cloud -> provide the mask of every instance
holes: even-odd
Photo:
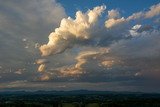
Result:
[[[41,64],[48,63],[50,62],[46,59],[38,59],[36,62],[36,64]]]
[[[108,18],[111,19],[116,19],[120,17],[120,14],[118,10],[111,9],[113,10],[108,11]]]
[[[115,78],[116,77],[122,79],[122,80],[126,78],[126,79],[130,77],[136,80],[135,75],[135,74],[140,71],[135,71],[139,68],[133,67],[133,68],[127,64],[126,60],[131,60],[129,59],[125,59],[125,56],[119,57],[121,56],[116,54],[117,53],[119,54],[119,52],[109,52],[109,53],[102,51],[102,47],[109,49],[111,48],[112,50],[117,49],[112,47],[113,45],[122,41],[130,41],[135,40],[131,38],[133,38],[137,39],[137,37],[143,38],[146,35],[154,35],[153,33],[157,32],[158,31],[151,26],[152,25],[147,25],[137,24],[133,26],[130,23],[131,20],[139,19],[143,16],[145,16],[141,14],[146,14],[150,11],[152,11],[156,9],[156,8],[155,8],[145,12],[141,12],[135,13],[130,16],[127,18],[121,17],[120,19],[120,14],[118,10],[114,10],[108,11],[108,19],[105,24],[111,29],[104,29],[104,26],[101,26],[95,33],[94,29],[98,27],[96,22],[98,21],[98,16],[103,12],[105,8],[102,6],[98,6],[100,7],[96,7],[92,10],[88,10],[88,12],[84,13],[83,13],[79,11],[76,13],[76,19],[74,20],[69,17],[68,19],[64,18],[61,22],[60,27],[55,29],[55,31],[50,34],[48,44],[45,44],[40,47],[40,50],[42,54],[42,56],[47,56],[52,54],[56,54],[60,53],[65,54],[66,52],[65,50],[78,44],[83,44],[84,42],[84,45],[80,45],[76,51],[78,51],[73,55],[77,57],[75,57],[76,63],[73,62],[69,64],[59,66],[59,67],[53,69],[53,78],[56,74],[57,78],[60,78],[66,77],[69,79],[73,78],[71,77],[76,77],[81,80],[82,76],[90,78],[89,74],[90,75],[100,75],[96,77],[99,78],[103,76],[103,80],[105,78],[104,74],[108,74],[112,77],[107,77],[110,78]],[[94,49],[91,51],[84,50],[80,47],[82,46],[87,47],[87,46],[91,46],[93,48],[97,48],[99,49]],[[95,16],[94,21],[89,21],[89,13],[91,12],[96,13],[96,16],[92,15],[90,16]],[[132,52],[132,50],[128,51],[124,50],[119,50],[121,54],[121,51],[127,52],[127,53]],[[119,26],[119,29],[112,28],[112,26]],[[134,54],[134,52],[133,52],[133,56],[135,56],[140,53]],[[121,27],[121,25],[126,25],[125,27]],[[111,70],[111,73],[106,72]],[[99,10],[98,14],[96,12]],[[156,13],[153,17],[157,15]],[[90,43],[94,45],[89,45]],[[76,50],[74,49],[72,48],[71,50]],[[130,72],[130,71],[134,71],[135,72]],[[155,7],[159,6],[155,5]],[[76,56],[75,54],[79,54]],[[145,17],[142,18],[145,19]]]
[[[46,81],[50,79],[49,75],[45,74],[41,75],[42,76],[38,79],[41,81]]]
[[[156,16],[160,15],[160,3],[155,5],[154,5],[150,7],[150,10],[144,12],[142,11],[135,13],[134,13],[130,16],[126,18],[123,17],[119,18],[117,17],[120,16],[118,11],[112,10],[108,12],[109,16],[108,19],[105,21],[105,24],[106,28],[111,28],[115,26],[119,26],[129,22],[129,21],[141,19],[147,19],[152,18]],[[110,16],[111,14],[116,16],[113,17]]]
[[[69,66],[59,67],[61,68],[56,69],[62,77],[74,77],[78,76],[79,77],[90,74],[91,73],[102,73],[103,75],[103,71],[108,71],[106,70],[112,69],[112,67],[121,62],[116,58],[110,56],[109,53],[109,49],[107,48],[99,48],[99,49],[92,51],[83,51],[75,58],[77,62],[76,63],[76,64]]]
[[[109,60],[101,62],[101,65],[108,68],[111,68],[114,63],[114,60]]]
[[[0,11],[0,16],[2,19],[0,20],[0,24],[4,26],[0,26],[0,30],[1,36],[0,34],[1,44],[3,45],[2,49],[2,50],[6,51],[3,48],[12,48],[13,50],[14,54],[17,48],[24,53],[24,54],[28,52],[33,54],[35,51],[34,46],[31,45],[35,43],[36,42],[40,42],[44,41],[45,37],[45,34],[49,32],[52,29],[50,28],[54,28],[59,25],[60,20],[66,16],[65,12],[62,6],[55,1],[56,0],[51,0],[39,1],[35,0],[29,1],[21,0],[21,2],[19,2],[18,0],[14,1],[6,1],[0,4],[0,6],[2,9]],[[25,46],[27,43],[27,47],[29,45],[28,49],[25,49],[21,48],[23,45],[21,41],[22,39],[25,43]],[[20,45],[15,48],[12,44],[9,43],[11,43]],[[14,26],[14,27],[11,26],[15,25]]]
[[[38,72],[44,72],[46,68],[46,64],[40,64],[40,66],[38,68]]]
[[[134,25],[130,31],[129,29],[130,34],[132,37],[139,36],[138,30],[143,26],[141,25],[135,25],[135,27]]]
[[[129,20],[134,20],[142,18],[145,19],[147,19],[160,15],[160,3],[152,6],[151,6],[149,10],[145,12],[141,12],[143,11],[135,13],[128,17],[126,20],[131,21]]]
[[[149,11],[145,13],[145,18],[152,18],[152,17],[160,15],[160,3],[152,6],[151,6]]]
[[[85,47],[85,48],[78,47],[79,49],[78,54],[76,57],[72,57],[77,61],[75,63],[71,64],[62,65],[52,70],[45,71],[49,73],[50,73],[50,81],[71,81],[78,82],[76,81],[91,82],[97,82],[116,81],[123,81],[130,80],[139,81],[139,79],[144,79],[147,77],[152,77],[159,73],[158,72],[159,55],[158,53],[160,49],[159,45],[159,31],[156,29],[149,29],[145,26],[137,24],[137,25],[133,26],[131,29],[138,33],[139,36],[136,36],[133,38],[119,40],[118,42],[115,42],[105,48],[99,47],[94,47],[90,46],[90,48]],[[151,25],[149,28],[152,28]]]
[[[118,25],[124,24],[126,21],[124,17],[123,17],[119,19],[113,19],[115,18],[108,19],[105,23],[106,28],[110,28],[115,26]]]
[[[160,67],[158,66],[160,62],[159,61],[160,56],[159,54],[160,48],[160,44],[159,42],[160,38],[160,34],[159,30],[153,29],[151,30],[146,30],[142,32],[136,32],[135,30],[137,36],[134,38],[127,40],[121,40],[117,43],[111,45],[110,48],[110,53],[114,55],[112,56],[118,56],[116,57],[120,58],[123,63],[124,67],[125,65],[127,69],[131,69],[134,71],[135,75],[140,77],[141,76],[147,78],[152,78],[152,80],[153,80],[160,77],[158,76],[160,72],[159,71]],[[142,26],[138,25],[137,25],[132,28],[132,29],[137,30],[141,29]]]
[[[20,75],[27,70],[25,68],[21,68],[17,70],[13,73]]]
[[[141,36],[143,32],[143,36],[144,35],[151,31],[152,30],[153,30],[152,26],[148,25],[143,25],[143,26],[138,24],[136,25],[134,25],[131,29],[130,31],[129,29],[129,32],[132,37]]]
[[[114,26],[114,25],[118,25],[124,23],[126,21],[124,17],[120,18],[120,14],[118,10],[111,9],[113,10],[108,11],[108,20],[105,21],[105,26],[108,28],[110,28]]]
[[[4,25],[0,27],[0,51],[1,49],[0,60],[1,58],[0,65],[4,68],[0,69],[0,75],[3,75],[4,78],[0,80],[0,82],[3,81],[21,80],[26,79],[31,81],[32,77],[37,76],[37,72],[33,72],[37,70],[36,66],[33,64],[36,58],[37,60],[40,55],[39,56],[39,52],[35,47],[35,43],[39,43],[40,44],[45,41],[46,36],[45,35],[49,33],[52,29],[56,28],[59,24],[62,18],[66,17],[66,14],[64,8],[58,3],[54,0],[41,0],[43,1],[36,0],[32,0],[28,1],[24,0],[19,1],[19,0],[10,1],[6,1],[0,0],[0,8],[1,6],[0,13],[0,25]],[[26,71],[21,70],[23,71],[21,75],[16,74],[20,74],[20,70],[17,70],[20,68],[24,68],[27,70]],[[11,72],[8,70],[11,69]]]
[[[42,56],[47,56],[47,55],[60,53],[66,50],[67,48],[72,47],[73,47],[74,44],[76,44],[76,41],[83,41],[88,39],[91,38],[91,34],[98,19],[98,18],[105,9],[107,7],[103,6],[97,6],[99,7],[95,7],[93,10],[89,10],[85,13],[83,13],[80,11],[76,12],[76,18],[75,20],[69,17],[67,18],[63,18],[61,22],[60,27],[55,29],[56,30],[49,35],[49,40],[48,44],[45,44],[40,47],[40,50],[42,54]]]
[[[129,86],[137,85],[141,80],[145,81],[145,77],[154,77],[158,78],[159,74],[159,54],[160,48],[159,39],[159,28],[152,23],[152,18],[159,16],[159,4],[152,6],[150,10],[137,12],[126,18],[120,15],[120,13],[116,8],[109,11],[106,23],[103,22],[104,18],[98,19],[105,10],[105,6],[99,6],[92,9],[94,10],[89,10],[85,13],[78,11],[75,16],[75,19],[70,18],[66,18],[65,10],[60,4],[53,0],[40,1],[36,0],[29,1],[23,0],[17,1],[3,1],[0,5],[1,8],[0,13],[0,24],[4,26],[0,26],[0,47],[1,51],[0,58],[1,58],[0,65],[0,83],[4,83],[2,87],[19,87],[39,89],[43,87],[44,89],[53,88],[53,84],[58,84],[57,87],[62,84],[58,82],[65,82],[72,81],[69,88],[66,83],[61,85],[69,89],[78,82],[82,82],[82,85],[87,84],[84,86],[77,84],[75,88],[87,87],[91,89],[98,89],[96,82],[102,83],[101,82],[114,84],[116,81],[116,87],[120,86],[123,88],[124,85]],[[48,43],[41,46],[39,45],[46,42],[46,35],[52,31],[52,29],[56,29],[50,34]],[[51,57],[41,57],[38,52],[39,46],[43,56],[55,54]],[[20,81],[18,82],[8,84],[4,82],[10,82],[13,81]],[[34,62],[39,65],[38,72],[33,72],[38,70]],[[148,19],[147,23],[143,23],[143,21]],[[43,85],[41,81],[46,81]],[[100,89],[104,89],[102,84]],[[20,80],[26,80],[24,83]],[[94,85],[89,86],[92,82]],[[131,21],[135,21],[135,23],[131,23]],[[60,87],[55,89],[61,89]],[[25,68],[25,71],[22,69]]]
[[[106,45],[108,43],[112,43],[112,41],[120,39],[125,39],[125,38],[124,34],[129,30],[127,27],[127,23],[132,20],[139,19],[143,16],[143,18],[150,18],[159,15],[158,11],[157,11],[159,8],[159,4],[152,6],[149,11],[144,12],[140,12],[132,14],[132,15],[127,18],[121,17],[120,19],[120,14],[118,10],[111,9],[113,10],[108,11],[108,20],[105,21],[105,25],[107,28],[111,28],[115,26],[119,26],[120,29],[113,29],[105,30],[104,31],[103,26],[97,30],[96,31],[96,27],[100,27],[96,25],[98,18],[102,13],[105,9],[105,6],[100,6],[96,7],[92,10],[89,10],[85,13],[81,13],[83,12],[79,11],[76,13],[76,17],[75,19],[69,18],[71,17],[65,18],[64,17],[61,21],[60,27],[55,29],[55,31],[50,34],[49,37],[49,41],[48,43],[41,46],[40,49],[42,56],[47,56],[53,54],[61,53],[65,51],[65,50],[74,46],[78,44],[85,44],[86,41],[88,45],[91,44],[95,45],[97,44],[101,45],[103,43],[100,43],[104,40],[106,41]],[[150,17],[146,17],[144,16],[148,14],[153,11],[155,13]],[[116,37],[115,34],[112,32],[116,32],[120,32]],[[126,24],[126,27],[121,27],[122,25],[125,26]],[[133,33],[134,33],[134,31],[130,31]]]

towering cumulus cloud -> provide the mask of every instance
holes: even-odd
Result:
[[[89,10],[85,13],[83,13],[80,11],[76,12],[76,16],[75,20],[69,17],[67,18],[62,19],[61,23],[59,28],[56,28],[54,32],[52,32],[49,36],[49,41],[48,43],[41,46],[40,49],[42,56],[48,56],[48,55],[60,53],[64,51],[68,48],[73,46],[74,45],[76,41],[83,41],[89,39],[91,35],[91,31],[93,30],[98,18],[105,9],[107,7],[103,6],[97,6],[99,7],[95,7],[93,10]]]

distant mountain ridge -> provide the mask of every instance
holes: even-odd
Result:
[[[65,91],[58,91],[54,90],[50,91],[41,90],[33,91],[27,91],[24,90],[20,91],[1,91],[0,94],[45,94],[60,95],[86,95],[99,94],[97,95],[101,94],[99,95],[115,94],[153,94],[160,95],[160,93],[152,93],[138,92],[124,92],[126,91],[122,92],[108,91],[101,91],[87,90],[79,90]]]

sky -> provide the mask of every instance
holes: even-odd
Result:
[[[0,91],[15,90],[79,90],[83,89],[87,90],[110,91],[154,92],[160,93],[160,65],[160,4],[159,0],[146,0],[145,2],[141,0],[133,0],[135,1],[123,0],[119,1],[115,0],[89,0],[82,2],[82,0],[20,0],[0,0],[0,78]]]

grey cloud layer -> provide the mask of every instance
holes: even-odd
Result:
[[[33,65],[34,61],[38,56],[39,54],[38,49],[35,49],[35,43],[37,47],[39,42],[40,43],[45,42],[45,35],[49,33],[50,31],[56,27],[57,27],[60,22],[60,20],[66,16],[65,12],[62,6],[54,1],[54,0],[22,0],[21,1],[17,0],[9,1],[11,0],[0,0],[0,32],[0,51],[1,49],[0,60],[1,58],[0,65],[1,66],[0,73],[1,77],[0,81],[7,81],[19,79],[30,79],[37,74],[33,72],[37,71],[36,70],[35,65]],[[25,70],[19,70],[21,69],[27,69]]]

